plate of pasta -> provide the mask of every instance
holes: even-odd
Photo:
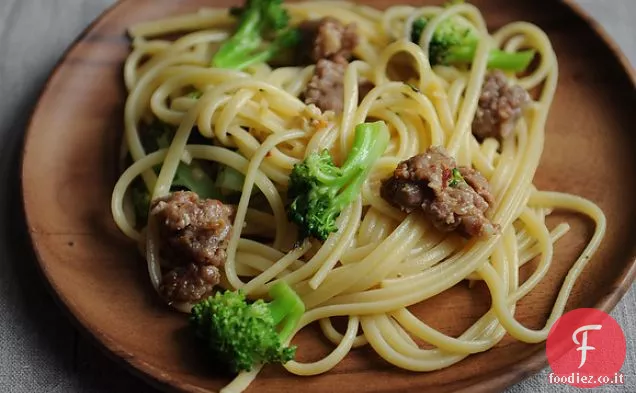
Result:
[[[288,390],[359,392],[402,391],[498,391],[545,367],[545,341],[556,320],[568,310],[587,306],[609,311],[631,285],[636,273],[633,237],[636,211],[630,197],[636,190],[634,83],[634,72],[609,39],[574,6],[555,2],[538,6],[531,1],[480,0],[447,2],[325,1],[284,2],[280,0],[210,1],[122,1],[105,13],[71,47],[52,76],[33,115],[24,149],[23,192],[28,226],[43,274],[69,314],[111,354],[166,390],[233,393]]]

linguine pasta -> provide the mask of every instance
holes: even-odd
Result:
[[[344,79],[344,111],[336,116],[318,111],[298,98],[311,77],[314,66],[274,68],[262,63],[240,71],[210,67],[210,56],[231,33],[233,20],[225,9],[203,9],[198,12],[131,26],[132,50],[123,69],[128,95],[126,102],[124,151],[133,159],[115,186],[112,198],[112,216],[122,232],[145,248],[151,281],[158,288],[162,267],[158,260],[152,230],[130,213],[129,188],[134,179],[140,176],[154,199],[168,194],[179,162],[205,160],[231,167],[245,176],[227,251],[223,287],[242,290],[251,298],[263,297],[274,283],[286,280],[301,297],[307,309],[298,330],[316,321],[335,349],[326,357],[310,364],[291,361],[283,366],[296,375],[315,375],[329,371],[354,348],[369,345],[389,363],[416,373],[440,369],[495,346],[506,333],[523,342],[536,343],[545,340],[552,325],[562,314],[575,281],[597,249],[605,233],[605,215],[594,203],[574,195],[538,190],[532,182],[543,151],[545,127],[558,79],[558,62],[547,35],[534,24],[514,22],[490,33],[478,8],[464,3],[445,8],[396,5],[383,11],[347,2],[311,1],[286,5],[294,22],[330,16],[357,24],[360,43],[355,51],[356,60],[348,65]],[[392,173],[398,163],[435,145],[443,145],[459,165],[473,166],[488,179],[495,201],[487,216],[502,229],[491,238],[464,240],[454,234],[441,234],[417,214],[407,215],[389,204],[379,196],[379,181]],[[384,120],[391,132],[390,146],[373,169],[358,198],[338,218],[339,229],[323,243],[311,240],[293,248],[296,232],[285,213],[285,194],[291,168],[312,152],[328,148],[337,162],[342,162],[352,142],[355,126],[370,119]],[[541,62],[524,76],[509,75],[521,88],[540,91],[515,129],[515,136],[500,144],[491,138],[480,143],[470,132],[487,66],[487,54],[492,47],[512,51],[527,47],[536,50]],[[516,304],[544,278],[553,260],[554,243],[570,229],[565,222],[550,231],[545,218],[555,210],[566,210],[586,215],[595,222],[594,234],[566,277],[545,326],[537,331],[525,327],[514,318]],[[431,298],[466,280],[484,280],[492,299],[492,308],[458,338],[445,335],[416,318],[406,307]],[[471,68],[431,66],[426,53],[433,31],[441,21],[456,14],[475,27],[481,37]],[[139,123],[152,117],[179,128],[169,147],[147,155],[140,139]],[[411,22],[423,15],[433,16],[417,44],[409,41]],[[258,374],[260,367],[239,375],[223,392],[240,392]],[[269,213],[255,211],[250,204],[254,189],[258,189],[270,206]],[[519,280],[519,267],[538,256],[538,267],[522,285]],[[410,61],[417,75],[391,75],[398,61]],[[358,80],[371,80],[375,86],[358,105]],[[332,326],[331,317],[348,317],[346,333],[341,334]],[[271,234],[271,241],[256,241],[245,234],[256,229]],[[210,144],[186,144],[193,131],[210,140]],[[431,344],[435,349],[421,349],[412,338]],[[192,86],[202,93],[199,98],[186,94]],[[176,41],[161,38],[174,32],[181,35]],[[158,176],[151,168],[161,166]],[[186,312],[188,305],[176,305]]]

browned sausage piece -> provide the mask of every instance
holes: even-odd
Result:
[[[323,111],[332,111],[336,113],[342,112],[344,104],[344,82],[343,84],[344,75],[348,63],[345,61],[338,62],[325,59],[322,59],[317,62],[313,76],[306,88],[304,94],[304,100],[306,104],[314,104]]]
[[[163,276],[160,288],[160,293],[169,303],[176,302],[187,302],[192,303],[200,300],[207,296],[211,295],[216,285],[220,282],[221,274],[219,270],[216,266],[208,265],[198,265],[191,263],[186,266],[176,267]]]
[[[185,191],[178,191],[152,202],[150,213],[156,220],[159,234],[161,256],[176,268],[164,275],[160,289],[161,294],[169,301],[194,302],[210,294],[220,280],[220,270],[223,266],[227,257],[226,250],[232,228],[233,208],[225,205],[218,200],[200,199],[196,193]]]
[[[306,104],[314,104],[323,111],[332,111],[336,113],[342,112],[344,104],[344,75],[355,48],[358,44],[359,40],[357,33],[356,25],[352,23],[345,25],[334,17],[325,17],[318,20],[310,20],[303,22],[299,25],[303,38],[302,47],[309,52],[303,56],[316,64],[313,76],[302,95]],[[373,84],[368,81],[360,81],[358,97],[360,101],[373,88]]]
[[[303,22],[298,26],[302,36],[302,49],[309,51],[306,55],[311,61],[315,63],[322,59],[341,60],[348,61],[351,57],[353,51],[358,44],[359,40],[356,24],[352,23],[345,25],[335,18],[331,17],[326,17],[316,20],[308,20]]]
[[[408,213],[421,210],[438,230],[445,232],[457,231],[467,237],[486,237],[494,234],[498,228],[484,215],[493,201],[487,180],[476,170],[466,167],[457,167],[455,161],[440,147],[435,146],[429,148],[425,153],[417,155],[399,163],[392,176],[382,182],[381,196],[390,203]]]
[[[516,85],[510,85],[504,73],[498,70],[487,74],[484,82],[479,100],[478,107],[472,125],[472,133],[480,140],[491,137],[499,140],[503,140],[512,134],[517,122],[522,117],[523,112],[530,102],[530,97],[527,91],[521,87]]]

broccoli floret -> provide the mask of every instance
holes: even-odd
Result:
[[[472,27],[458,22],[457,17],[452,17],[441,22],[433,34],[429,47],[429,58],[432,65],[446,65],[471,63],[475,55],[479,38]],[[488,68],[519,72],[523,71],[529,66],[535,55],[535,50],[527,50],[514,53],[505,52],[496,48],[490,52],[488,58]],[[413,23],[411,31],[411,41],[418,44],[421,36],[431,18],[427,17],[417,18]]]
[[[295,28],[289,26],[289,15],[282,5],[282,0],[247,0],[243,8],[234,8],[230,10],[230,14],[239,18],[237,31],[219,48],[217,53],[213,56],[212,65],[221,68],[242,69],[254,63],[265,62],[274,57],[282,51],[299,43],[300,39],[300,32]]]
[[[284,281],[271,286],[269,293],[273,300],[268,303],[260,299],[250,304],[242,291],[233,291],[219,292],[194,306],[191,313],[190,322],[195,331],[196,336],[204,342],[212,353],[214,359],[220,361],[233,372],[250,371],[254,365],[269,363],[286,363],[294,358],[296,349],[294,346],[284,346],[283,342],[287,340],[298,324],[305,310],[304,304],[298,295]]]
[[[150,206],[150,195],[146,187],[144,182],[136,179],[131,186],[131,198],[133,206],[135,213],[137,224],[146,223],[148,220],[148,214]]]
[[[179,163],[171,187],[185,189],[194,192],[202,199],[216,199],[221,200],[222,194],[212,179],[197,161],[193,160],[189,165],[182,162]]]
[[[172,184],[172,189],[184,189],[197,193],[200,198],[221,200],[222,194],[212,179],[197,161],[193,160],[189,165],[181,161],[177,168]],[[141,137],[143,145],[147,153],[151,153],[160,149],[168,148],[174,136],[176,130],[170,125],[156,120],[142,131]],[[143,223],[147,222],[149,206],[150,206],[150,193],[143,182],[133,182],[131,189],[131,196],[136,216],[139,222]],[[154,170],[158,174],[161,167],[155,167]]]
[[[226,194],[230,194],[238,192],[242,192],[243,187],[245,179],[244,175],[240,172],[232,168],[227,166],[223,166],[220,170],[216,178],[216,185],[222,192]],[[259,189],[255,188],[253,192]]]
[[[189,165],[181,161],[177,168],[172,184],[172,188],[185,189],[196,193],[202,198],[220,199],[222,195],[211,178],[197,161],[193,160]],[[157,120],[153,124],[148,131],[148,137],[155,142],[150,144],[155,148],[149,151],[168,148],[174,136],[176,131],[173,126],[163,123]]]
[[[147,153],[151,153],[163,148],[168,147],[175,133],[175,127],[156,118],[151,123],[141,128],[140,135],[140,139],[143,146]]]
[[[320,240],[324,240],[333,232],[337,231],[336,220],[342,210],[346,206],[354,201],[367,177],[368,173],[376,161],[380,158],[387,147],[390,137],[386,124],[381,122],[359,124],[356,128],[353,146],[343,165],[339,168],[334,163],[331,156],[327,150],[311,154],[301,163],[294,166],[290,176],[288,195],[292,200],[288,208],[288,219],[297,224],[302,238],[312,236]]]

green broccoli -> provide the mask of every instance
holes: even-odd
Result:
[[[138,224],[143,224],[147,223],[148,219],[148,215],[150,207],[150,195],[148,191],[144,182],[139,178],[134,181],[131,186],[131,198],[133,206],[135,213],[136,220]]]
[[[244,175],[240,172],[232,168],[227,166],[222,166],[216,178],[216,186],[225,194],[230,194],[238,192],[238,193],[242,192],[243,187],[245,179]],[[255,192],[259,189],[257,187],[252,190]]]
[[[182,162],[179,163],[171,187],[185,189],[194,192],[202,199],[222,199],[222,194],[212,179],[197,161],[193,160],[189,165]]]
[[[464,179],[459,169],[455,168],[453,168],[451,172],[451,178],[449,182],[449,186],[451,187],[455,187],[459,186],[460,183],[464,181]]]
[[[441,22],[433,34],[429,47],[429,58],[432,65],[445,65],[471,63],[475,55],[479,38],[472,27],[462,23],[458,23],[457,17],[452,17]],[[496,49],[490,52],[488,56],[488,68],[499,69],[516,72],[522,72],[529,66],[535,55],[535,50],[527,50],[515,53],[511,53]],[[411,31],[411,41],[418,44],[422,34],[430,20],[429,16],[416,19],[413,23]]]
[[[283,50],[294,46],[300,42],[300,32],[296,29],[289,26],[289,15],[282,5],[282,0],[247,0],[243,8],[232,8],[229,13],[239,18],[238,27],[232,36],[225,42],[221,46],[213,57],[212,65],[221,68],[242,69],[253,64],[267,61],[279,54]]]
[[[202,198],[221,199],[222,195],[215,183],[198,162],[194,159],[189,165],[183,162],[179,162],[172,184],[172,189],[185,189],[196,193]],[[170,125],[156,120],[146,129],[142,130],[141,137],[143,145],[147,153],[151,153],[155,151],[169,147],[176,130]],[[142,181],[136,181],[132,184],[131,191],[131,196],[136,216],[140,222],[145,223],[147,219],[150,202],[150,194],[145,185]],[[159,173],[161,167],[156,167],[154,172]]]
[[[198,90],[194,90],[190,92],[186,95],[186,97],[194,99],[198,99],[202,97],[203,94],[204,93]]]
[[[279,282],[271,287],[269,293],[273,300],[268,303],[260,299],[250,304],[246,302],[245,294],[241,291],[233,291],[219,292],[194,306],[191,312],[190,321],[197,337],[206,343],[215,360],[220,361],[233,372],[250,371],[254,365],[269,363],[286,363],[294,358],[296,349],[294,346],[284,346],[283,342],[287,340],[297,326],[305,310],[304,303],[286,282]]]
[[[331,156],[327,150],[311,154],[301,163],[294,166],[290,176],[288,195],[292,200],[288,208],[288,219],[297,224],[302,238],[312,236],[320,240],[324,240],[333,232],[337,231],[336,220],[342,210],[346,206],[354,201],[375,162],[381,157],[388,145],[390,137],[387,126],[384,122],[360,123],[356,128],[353,146],[343,165],[339,168],[334,163]]]
[[[183,188],[196,193],[202,198],[220,199],[221,193],[216,186],[215,183],[198,162],[194,159],[189,165],[181,161],[178,166],[172,183],[172,187]],[[154,139],[154,143],[151,150],[154,151],[161,149],[168,148],[176,132],[173,126],[157,121],[149,128],[148,136]]]

